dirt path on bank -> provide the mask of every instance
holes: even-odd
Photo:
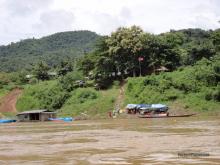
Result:
[[[115,109],[119,109],[123,108],[124,99],[125,95],[124,97],[125,89],[124,91],[125,82],[122,82],[120,85],[119,94],[116,100],[115,105]]]
[[[20,89],[15,89],[10,92],[4,97],[0,100],[0,112],[17,112],[16,107],[17,98],[19,97],[22,92],[22,90]]]

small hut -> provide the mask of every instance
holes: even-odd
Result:
[[[49,121],[49,118],[56,118],[56,112],[54,112],[47,110],[33,110],[29,111],[26,111],[19,113],[16,115],[18,119],[18,121],[22,122],[37,121]]]
[[[162,66],[158,68],[154,71],[157,73],[157,74],[161,72],[168,72],[170,70],[164,66]]]
[[[162,66],[158,68],[155,70],[160,72],[163,71],[169,71],[169,69],[164,66]]]

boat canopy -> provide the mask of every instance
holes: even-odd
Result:
[[[166,112],[168,110],[168,106],[163,104],[129,104],[125,107],[128,109],[137,109],[147,111],[151,111],[153,110],[162,112]]]
[[[154,108],[166,108],[168,106],[161,104],[152,104],[151,107]]]
[[[138,104],[137,107],[137,109],[148,109],[152,106],[149,104]]]
[[[127,104],[126,108],[129,109],[133,109],[137,108],[137,105],[139,104]]]

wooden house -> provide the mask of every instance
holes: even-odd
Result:
[[[19,113],[16,115],[18,119],[18,121],[23,122],[39,121],[49,121],[48,117],[49,118],[56,118],[56,112],[54,112],[47,110],[32,110],[30,111],[26,111]]]

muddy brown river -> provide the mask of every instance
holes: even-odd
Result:
[[[149,164],[200,164],[220,164],[220,122],[219,118],[208,118],[191,117],[187,118],[151,119],[118,119],[98,120],[88,121],[58,122],[24,123],[0,124],[0,164],[3,165],[33,165],[46,164],[44,165],[65,164],[69,165],[76,164],[82,165],[93,164],[123,164],[121,165],[134,164],[140,165]]]

